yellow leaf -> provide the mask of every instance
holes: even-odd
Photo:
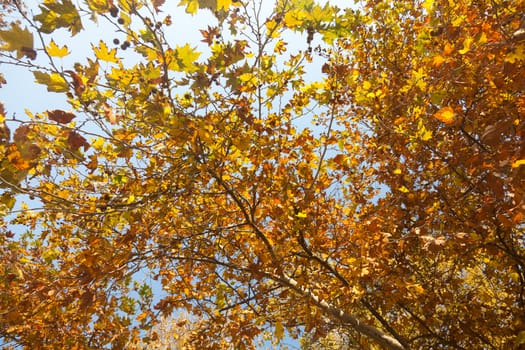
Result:
[[[515,47],[511,52],[506,55],[505,60],[506,62],[515,63],[517,59],[518,60],[525,60],[525,44],[520,44]]]
[[[467,17],[466,15],[460,15],[452,20],[452,25],[456,27],[460,27],[465,21]]]
[[[63,57],[68,55],[69,53],[68,48],[65,44],[64,46],[60,47],[55,43],[53,38],[46,49],[47,53],[51,56],[56,57]]]
[[[217,0],[217,10],[228,10],[228,9],[231,5],[232,4],[232,0]]]
[[[407,286],[409,290],[416,293],[417,294],[421,294],[425,293],[425,289],[419,284],[412,284]]]
[[[281,54],[286,51],[286,47],[287,43],[281,40],[279,40],[275,46],[274,48],[274,52],[280,54]]]
[[[105,141],[102,137],[98,137],[96,140],[92,140],[92,144],[91,145],[95,150],[100,151],[102,150],[104,145]]]
[[[455,123],[456,119],[456,115],[454,111],[451,107],[448,106],[441,109],[436,113],[434,115],[435,118],[442,122],[446,124],[451,124]]]
[[[512,168],[517,168],[523,165],[525,165],[525,159],[519,159],[512,163]]]
[[[394,170],[393,173],[397,175],[403,174],[402,173],[401,169],[398,168]]]
[[[251,80],[252,78],[256,78],[255,77],[252,73],[244,73],[239,76],[239,79],[243,82],[247,82]]]
[[[47,86],[47,90],[51,92],[66,92],[69,90],[69,86],[67,82],[60,74],[54,73],[49,74],[37,71],[33,72],[36,82],[43,84]]]
[[[464,41],[463,45],[463,49],[459,50],[458,52],[463,55],[467,53],[471,50],[471,46],[473,42],[473,38],[471,37],[467,37]]]
[[[301,25],[305,16],[303,12],[301,11],[296,10],[294,11],[290,11],[285,14],[284,19],[284,23],[286,27],[291,28]]]
[[[485,32],[482,32],[478,40],[478,43],[481,45],[487,43],[488,40],[486,35]]]
[[[108,10],[109,6],[108,0],[88,0],[87,3],[90,9],[97,12],[101,13]]]
[[[439,67],[442,63],[446,61],[446,60],[447,59],[440,55],[437,55],[433,57],[432,63],[434,67]]]
[[[128,198],[126,202],[128,203],[126,204],[130,204],[134,202],[135,202],[135,197],[132,193]]]
[[[201,53],[197,51],[195,47],[192,47],[188,44],[182,46],[178,46],[175,51],[171,53],[170,61],[167,67],[171,70],[182,72],[195,72],[198,68],[196,64],[195,64]]]
[[[282,339],[284,336],[284,328],[281,322],[276,322],[275,327],[275,337],[278,339]]]
[[[305,218],[307,217],[306,213],[302,212],[300,212],[296,214],[296,217],[301,218]]]
[[[116,56],[116,49],[114,48],[110,50],[108,48],[106,44],[101,40],[98,47],[93,46],[93,50],[97,58],[103,61],[109,62],[116,63],[118,62],[118,58]]]
[[[432,9],[434,0],[425,0],[422,5],[422,6],[425,10],[430,11]]]
[[[398,190],[404,193],[406,193],[410,192],[408,188],[404,186],[400,186],[402,187],[398,188]]]
[[[186,13],[193,14],[197,13],[197,12],[199,8],[199,1],[197,0],[182,0],[179,5],[180,6],[186,6],[186,10],[185,8]]]
[[[143,312],[139,315],[137,316],[136,321],[140,322],[141,321],[147,317],[148,313],[145,311]]]

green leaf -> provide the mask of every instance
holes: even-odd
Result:
[[[69,90],[69,86],[67,82],[60,74],[54,73],[49,74],[37,71],[33,72],[36,82],[47,86],[47,90],[51,92],[66,92]]]
[[[44,33],[49,34],[59,28],[67,28],[74,36],[83,29],[81,20],[77,9],[73,3],[69,0],[56,1],[54,0],[45,0],[43,5],[38,6],[42,12],[34,17],[35,20],[41,23],[40,30]]]
[[[16,51],[17,58],[21,58],[25,56],[31,57],[30,53],[34,53],[33,46],[33,35],[26,28],[22,29],[18,24],[12,22],[10,30],[0,30],[0,38],[4,43],[0,48],[7,51]],[[34,55],[36,56],[36,52]]]

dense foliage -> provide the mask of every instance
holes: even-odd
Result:
[[[6,1],[0,26],[0,70],[30,70],[36,83],[67,98],[68,107],[54,105],[22,116],[2,107],[0,115],[0,333],[4,343],[31,349],[69,349],[130,348],[149,339],[142,339],[160,318],[186,311],[192,326],[184,341],[197,349],[249,349],[270,335],[273,341],[305,335],[312,344],[327,335],[361,349],[510,349],[525,345],[525,66],[525,2],[494,0],[361,0],[344,9],[310,0],[278,0],[275,4],[256,0],[181,0],[180,4],[190,16],[209,18],[201,30],[201,42],[176,43],[189,29],[179,26],[173,5],[160,0],[50,0],[24,4]],[[86,32],[93,40],[78,57],[72,42]],[[2,89],[9,89],[11,82],[2,80]]]

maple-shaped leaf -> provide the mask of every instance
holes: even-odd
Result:
[[[43,33],[50,34],[58,28],[67,28],[74,36],[83,29],[81,20],[77,9],[73,3],[69,0],[56,1],[54,0],[45,0],[43,4],[39,6],[41,13],[35,16],[34,19],[40,23],[40,29]]]
[[[56,57],[62,57],[66,56],[70,53],[67,46],[65,45],[61,47],[58,46],[53,39],[52,39],[48,46],[46,48],[47,53],[51,56]]]
[[[156,12],[160,12],[160,8],[165,2],[165,0],[152,0],[152,3],[154,8]]]
[[[51,92],[66,92],[69,90],[69,86],[67,82],[60,74],[54,73],[49,74],[42,72],[38,71],[34,71],[33,73],[35,77],[35,81],[39,83],[47,86],[47,90]]]
[[[208,26],[207,30],[200,30],[201,33],[204,39],[200,41],[207,43],[209,45],[211,45],[214,41],[216,37],[220,34],[218,27],[212,27]]]
[[[31,32],[26,28],[22,29],[17,23],[12,23],[10,30],[0,30],[0,39],[3,43],[0,49],[8,51],[15,51],[17,58],[21,58],[26,56],[32,59],[36,58],[36,53],[33,48],[33,36]]]
[[[521,43],[515,46],[506,56],[505,59],[506,62],[515,63],[518,59],[518,61],[522,61],[525,60],[525,43]]]
[[[200,56],[200,52],[196,51],[195,47],[191,47],[188,43],[187,45],[177,47],[175,53],[172,52],[173,58],[172,56],[171,61],[167,67],[172,70],[177,71],[193,72],[197,70],[196,61]]]
[[[70,122],[76,117],[75,114],[61,110],[50,110],[52,111],[47,111],[49,118],[50,119],[59,123],[66,124]]]
[[[103,61],[109,62],[116,63],[118,62],[118,58],[116,56],[116,49],[114,48],[110,50],[108,48],[106,44],[101,40],[98,47],[93,46],[93,50],[97,58]]]

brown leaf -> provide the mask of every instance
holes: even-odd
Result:
[[[154,8],[156,12],[160,12],[160,7],[164,4],[165,0],[153,0],[152,3]]]
[[[91,172],[95,170],[98,166],[98,159],[96,155],[94,154],[89,157],[90,161],[89,162],[86,166]]]
[[[219,29],[216,27],[212,27],[208,26],[207,30],[200,30],[201,33],[204,39],[200,41],[211,45],[214,41],[215,39],[220,33]]]
[[[4,120],[0,125],[0,144],[6,144],[9,142],[10,138],[10,131]]]
[[[68,135],[68,137],[67,141],[70,147],[73,151],[78,151],[80,147],[84,147],[84,151],[86,151],[90,146],[86,139],[81,135],[74,131],[70,131]]]
[[[512,126],[512,122],[504,120],[495,124],[487,126],[481,136],[481,141],[487,145],[494,146],[498,144],[502,133]]]
[[[54,110],[50,111],[47,111],[49,118],[50,119],[59,123],[66,124],[70,122],[76,117],[75,114],[61,110]]]
[[[15,130],[14,137],[13,137],[16,144],[23,144],[27,142],[29,140],[27,136],[30,130],[30,127],[26,125],[24,125],[19,127]]]
[[[21,49],[22,54],[32,60],[35,60],[37,56],[37,52],[33,49],[28,47],[23,46]]]
[[[488,187],[494,195],[497,200],[501,200],[501,199],[505,198],[504,181],[496,175],[489,173],[486,178],[485,181]]]
[[[111,124],[114,125],[118,122],[118,118],[113,112],[113,111],[110,106],[106,103],[104,103],[102,107],[103,109],[104,115]]]
[[[65,71],[65,73],[67,73],[72,77],[73,81],[73,85],[76,95],[79,96],[83,93],[86,88],[86,87],[82,79],[78,74],[73,71],[69,70]]]

